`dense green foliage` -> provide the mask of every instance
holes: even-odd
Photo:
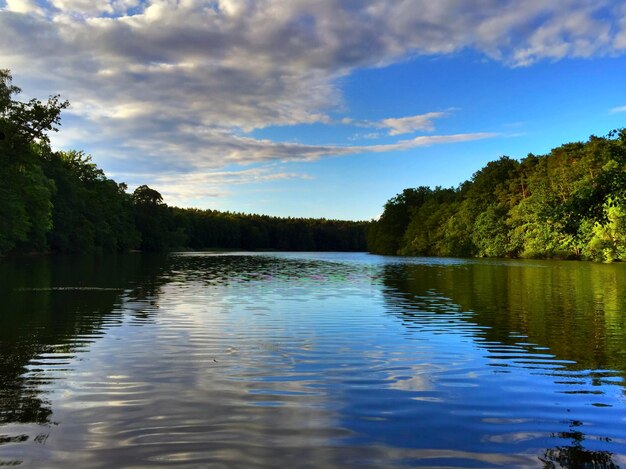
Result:
[[[381,217],[368,228],[368,251],[381,254],[456,256],[555,258],[590,259],[603,261],[626,260],[626,130],[622,129],[601,138],[593,136],[586,142],[565,144],[542,156],[529,155],[519,162],[505,156],[488,164],[456,189],[428,188],[407,189],[387,202]]]
[[[104,173],[82,153],[72,151],[68,152],[51,153],[43,162],[44,173],[53,182],[55,189],[52,199],[52,227],[47,236],[49,248],[55,251],[68,252],[84,252],[99,248],[106,250],[128,250],[137,246],[140,239],[134,220],[134,207],[131,199],[125,192],[124,187],[105,177]]]
[[[24,243],[39,249],[44,247],[46,242],[46,234],[52,226],[52,209],[51,198],[54,191],[54,184],[44,173],[41,160],[50,153],[46,131],[56,130],[61,110],[67,106],[66,102],[60,103],[57,97],[51,97],[46,104],[34,99],[26,103],[15,101],[13,95],[18,94],[21,90],[12,84],[12,78],[8,71],[0,69],[0,253],[10,250]]]
[[[13,85],[9,71],[0,70],[0,253],[44,251],[69,252],[144,250],[149,251],[163,251],[174,248],[210,249],[325,250],[347,251],[364,250],[366,223],[360,222],[284,218],[219,212],[211,210],[183,209],[167,206],[158,192],[144,184],[128,195],[125,183],[119,184],[108,178],[82,151],[54,152],[50,147],[47,132],[57,130],[61,112],[68,104],[53,96],[45,103],[34,99],[24,104],[14,98],[21,90]]]

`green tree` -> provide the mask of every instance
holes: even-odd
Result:
[[[605,204],[606,222],[602,223],[596,222],[592,229],[592,236],[584,250],[585,256],[594,260],[609,262],[617,260],[622,261],[626,261],[626,199],[618,199],[616,200],[610,200]]]
[[[369,230],[368,239],[368,249],[373,252],[381,254],[397,254],[401,247],[402,239],[405,231],[410,222],[412,212],[426,201],[432,190],[427,187],[420,187],[413,189],[405,189],[404,191],[388,201],[385,205],[383,213],[378,221],[373,222]]]
[[[55,182],[56,190],[53,199],[53,228],[48,235],[49,244],[52,250],[67,252],[83,252],[98,249],[109,251],[124,251],[137,247],[139,243],[139,233],[135,227],[132,201],[130,195],[125,193],[125,183],[119,184],[105,176],[104,172],[93,163],[90,156],[78,151],[53,153],[43,160],[45,174]]]
[[[507,257],[511,255],[511,246],[509,238],[509,230],[506,223],[508,210],[503,204],[494,203],[489,205],[486,209],[478,215],[473,225],[472,238],[474,244],[477,250],[476,255],[483,257]]]
[[[175,221],[174,214],[164,202],[160,193],[146,185],[141,185],[135,189],[132,195],[132,200],[134,205],[135,223],[141,235],[141,249],[147,251],[160,252],[165,251],[173,247],[181,247],[186,244],[187,236],[182,226],[176,226]]]
[[[623,241],[626,229],[623,220],[624,201],[626,197],[626,129],[611,132],[605,137],[591,136],[588,141],[564,144],[543,156],[529,155],[520,162],[504,157],[489,163],[451,193],[455,196],[445,200],[440,198],[443,193],[439,188],[432,191],[425,187],[421,201],[403,197],[406,191],[388,202],[379,221],[372,224],[368,232],[368,249],[373,252],[393,254],[400,238],[400,249],[394,252],[406,255],[431,255],[462,256],[590,258],[601,260],[624,260]],[[410,221],[406,224],[407,213]]]
[[[44,175],[40,166],[40,156],[50,153],[48,132],[57,130],[62,109],[68,106],[68,102],[61,102],[57,96],[52,97],[45,103],[35,99],[25,102],[18,101],[14,97],[22,91],[12,83],[12,76],[8,70],[0,70],[0,201],[0,253],[10,251],[19,245],[24,249],[43,249],[45,245],[45,235],[51,226],[51,215],[52,209],[51,198],[54,191],[54,184]]]

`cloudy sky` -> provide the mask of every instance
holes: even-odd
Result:
[[[530,152],[540,154],[566,141],[582,140],[626,125],[626,0],[46,0],[0,0],[0,68],[9,68],[25,99],[60,94],[72,104],[63,116],[62,129],[52,140],[56,149],[84,149],[109,176],[132,187],[145,183],[161,192],[169,204],[274,215],[366,219],[378,216],[385,201],[408,186],[456,186],[487,162],[505,154],[519,159]]]

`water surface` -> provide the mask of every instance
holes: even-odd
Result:
[[[166,256],[40,257],[0,260],[0,464],[36,467],[417,467],[609,467],[626,466],[626,266],[554,261],[495,261],[417,258],[401,259],[359,254],[317,254],[183,253]]]

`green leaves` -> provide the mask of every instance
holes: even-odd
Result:
[[[15,148],[37,142],[45,145],[49,144],[48,132],[57,131],[60,120],[61,111],[69,106],[69,101],[61,101],[58,95],[51,97],[44,103],[37,99],[32,99],[27,102],[16,101],[13,97],[21,92],[20,88],[12,84],[12,76],[8,70],[0,70],[0,130],[5,137],[1,140]]]
[[[132,199],[135,204],[139,206],[157,206],[163,204],[163,199],[160,193],[156,190],[152,189],[146,185],[142,185],[137,187],[133,193]]]
[[[56,185],[42,172],[41,161],[42,155],[50,153],[47,131],[55,130],[59,122],[61,110],[68,106],[67,102],[60,102],[58,97],[51,97],[46,104],[34,99],[26,103],[13,99],[21,90],[12,83],[12,77],[8,70],[0,70],[0,202],[0,253],[6,252],[20,246],[28,250],[35,249],[40,250],[46,248],[46,234],[51,228],[51,199]]]
[[[626,260],[626,248],[622,244],[626,234],[626,224],[622,215],[626,198],[626,130],[622,129],[602,138],[591,136],[587,143],[578,142],[563,145],[542,156],[530,155],[520,163],[507,157],[489,163],[456,189],[427,188],[407,189],[387,203],[379,221],[374,223],[368,232],[368,247],[370,251],[386,254],[462,256],[591,258],[598,260]],[[410,196],[419,193],[420,198]]]

